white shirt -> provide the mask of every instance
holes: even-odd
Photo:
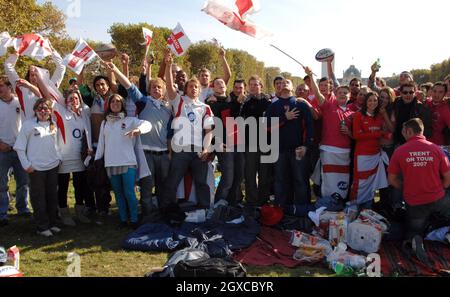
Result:
[[[172,109],[174,116],[172,123],[172,129],[174,129],[174,135],[172,139],[172,145],[181,147],[193,145],[197,147],[203,147],[203,129],[211,129],[214,123],[213,114],[209,106],[197,100],[193,100],[187,96],[182,96],[178,95],[175,99],[171,101]]]
[[[90,138],[90,122],[89,118],[88,107],[86,106],[80,117],[66,108],[56,103],[54,105],[54,112],[55,118],[58,128],[58,146],[63,161],[72,160],[81,160],[82,138],[84,131]]]
[[[5,102],[0,99],[0,141],[9,145],[14,146],[16,139],[22,125],[23,118],[23,114],[21,113],[19,101],[16,97],[12,97],[14,98],[9,102]]]
[[[37,122],[37,118],[33,118],[24,122],[14,146],[14,150],[16,150],[23,168],[27,169],[31,166],[34,170],[41,171],[46,171],[54,168],[58,166],[61,160],[59,152],[57,148],[57,131],[56,124],[52,132],[50,129],[50,124],[48,121],[44,122]]]
[[[101,126],[98,145],[96,153],[95,160],[101,159],[104,155],[105,163],[105,167],[130,166],[134,166],[138,165],[134,149],[135,141],[135,137],[131,138],[125,134],[137,128],[144,134],[150,132],[152,127],[150,122],[133,117],[125,117],[125,118],[112,121],[111,120],[103,121]]]

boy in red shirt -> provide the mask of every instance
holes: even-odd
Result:
[[[450,218],[450,197],[445,195],[445,188],[450,187],[450,168],[448,160],[441,149],[436,145],[430,142],[423,136],[424,126],[422,121],[416,117],[403,124],[402,133],[407,142],[396,150],[391,159],[388,171],[389,174],[388,179],[390,184],[398,189],[403,189],[403,194],[407,207],[406,213],[407,227],[407,241],[403,244],[408,244],[411,239],[413,249],[420,260],[429,265],[429,260],[424,250],[422,237],[431,216],[437,214],[447,219]]]

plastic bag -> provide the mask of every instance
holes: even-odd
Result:
[[[291,235],[290,243],[294,246],[298,247],[293,256],[295,260],[304,262],[313,263],[319,262],[323,260],[332,250],[332,248],[328,241],[319,237],[317,237],[298,231],[293,231]]]

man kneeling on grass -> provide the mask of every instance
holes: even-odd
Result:
[[[412,243],[412,248],[419,260],[427,265],[431,265],[423,246],[423,235],[431,217],[436,214],[446,220],[450,219],[450,196],[445,195],[445,188],[450,187],[450,166],[447,158],[438,146],[426,140],[423,134],[424,128],[423,122],[417,118],[413,118],[403,124],[402,133],[407,142],[395,151],[389,165],[389,183],[397,189],[403,189],[403,193],[404,199],[407,205],[406,222],[407,226],[407,235],[404,245],[405,252],[409,252],[408,246]]]

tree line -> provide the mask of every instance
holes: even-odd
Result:
[[[0,32],[8,31],[12,37],[30,32],[37,33],[49,38],[54,48],[63,56],[72,51],[77,41],[69,37],[66,31],[66,15],[49,1],[39,5],[35,0],[0,0]],[[138,75],[141,70],[141,65],[145,52],[145,47],[140,44],[144,41],[141,27],[147,27],[153,31],[153,39],[150,49],[155,55],[155,64],[152,68],[152,76],[156,77],[159,70],[159,64],[163,57],[163,52],[166,46],[166,41],[171,32],[171,28],[159,27],[146,23],[131,24],[115,23],[108,30],[112,42],[116,47],[119,53],[127,53],[130,57],[130,74]],[[303,80],[299,77],[295,77],[290,72],[283,72],[279,67],[266,67],[263,63],[247,52],[239,49],[226,49],[226,56],[232,71],[232,76],[228,87],[230,88],[234,79],[248,79],[251,75],[256,74],[260,76],[265,86],[265,92],[274,93],[272,82],[275,77],[280,74],[293,80],[295,86]],[[185,70],[189,76],[196,75],[203,66],[210,69],[214,78],[223,74],[220,65],[217,46],[211,41],[200,41],[193,44],[186,55],[175,59],[175,62]],[[450,71],[450,58],[442,62],[431,65],[430,69],[416,69],[411,71],[417,84],[442,80]],[[19,60],[16,69],[23,78],[29,65],[33,64],[53,70],[54,66],[49,58],[42,61],[35,61],[25,56]],[[86,70],[86,81],[101,71],[99,63],[95,63]],[[394,75],[386,80],[388,85],[396,86],[398,82],[398,76]],[[86,40],[94,49],[101,43],[94,40]],[[68,86],[69,73],[62,85],[64,87]],[[0,60],[0,66],[4,63],[6,56],[2,56]],[[116,57],[114,62],[120,66],[120,57]]]

